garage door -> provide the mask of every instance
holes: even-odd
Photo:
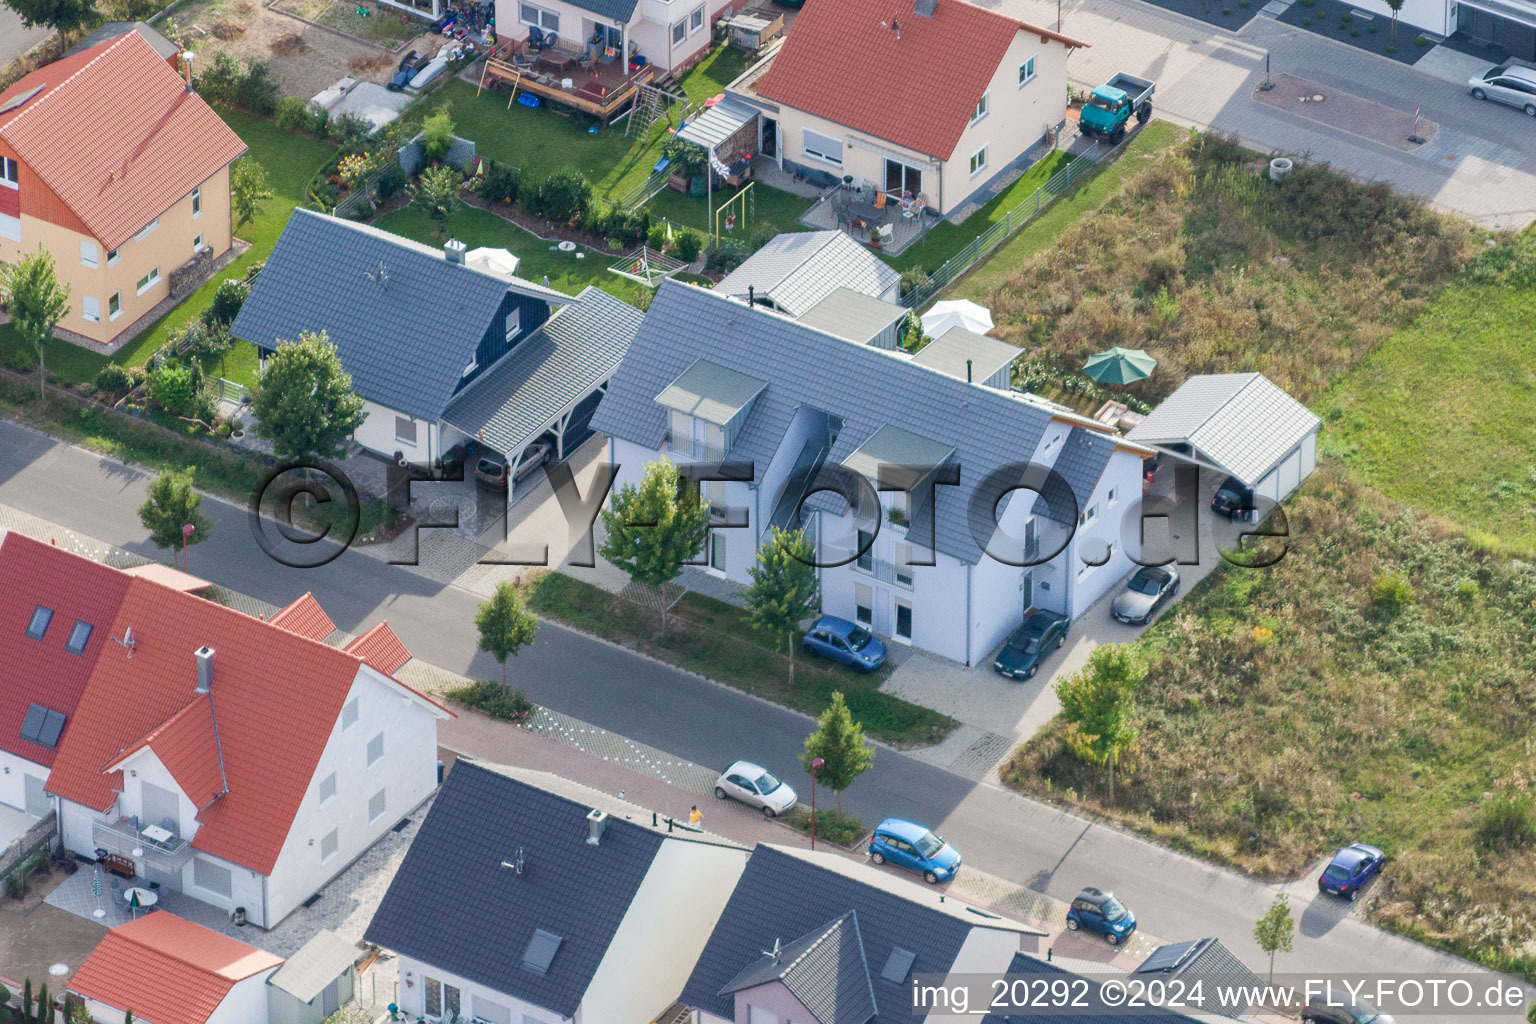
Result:
[[[1263,477],[1255,488],[1256,496],[1267,499],[1271,502],[1279,503],[1280,495],[1278,488],[1279,473],[1277,468]]]
[[[1300,479],[1301,454],[1299,448],[1290,453],[1282,462],[1278,469],[1279,479],[1279,495],[1282,500],[1298,487]]]

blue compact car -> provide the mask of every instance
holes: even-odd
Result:
[[[1103,935],[1110,945],[1116,945],[1130,937],[1138,925],[1133,913],[1110,892],[1100,890],[1096,888],[1085,888],[1074,898],[1067,914],[1067,926],[1069,930],[1081,930]]]
[[[890,818],[882,822],[874,831],[869,850],[871,861],[877,865],[887,863],[921,873],[925,880],[931,884],[936,884],[953,878],[961,864],[961,854],[938,835],[921,825],[900,819]]]
[[[803,640],[803,649],[812,654],[818,655],[867,672],[877,670],[884,662],[887,653],[884,644],[861,625],[833,616],[822,616],[808,631]]]
[[[1354,844],[1337,851],[1329,864],[1318,879],[1319,892],[1337,895],[1354,902],[1366,881],[1379,873],[1386,857],[1382,850],[1365,844]]]

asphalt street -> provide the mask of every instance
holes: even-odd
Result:
[[[53,31],[45,26],[39,26],[29,29],[24,26],[19,15],[10,6],[0,5],[0,64],[3,64],[26,51],[47,37]]]
[[[1255,969],[1266,962],[1252,938],[1252,924],[1274,899],[1276,889],[1081,818],[883,748],[872,769],[844,795],[845,808],[871,822],[895,814],[934,825],[979,868],[1067,900],[1084,884],[1112,888],[1131,904],[1147,932],[1174,939],[1218,936]],[[742,756],[773,767],[807,791],[795,758],[810,727],[806,717],[719,686],[551,623],[544,624],[534,645],[511,662],[511,678],[538,702],[702,765],[723,765]],[[475,651],[474,595],[353,551],[319,569],[297,570],[273,562],[254,541],[245,509],[215,499],[203,504],[216,523],[209,540],[190,549],[191,572],[273,603],[285,603],[311,590],[339,627],[357,634],[385,617],[418,658],[482,679],[500,675],[493,660]],[[8,422],[0,422],[0,502],[109,543],[158,558],[134,512],[143,499],[147,476],[104,457],[54,441]],[[1490,972],[1372,927],[1350,915],[1348,903],[1319,899],[1309,877],[1290,887],[1299,926],[1294,953],[1281,955],[1277,970],[1411,973]]]

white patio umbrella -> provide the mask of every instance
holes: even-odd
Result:
[[[989,310],[972,301],[963,299],[937,302],[921,317],[924,333],[933,338],[938,338],[954,327],[960,327],[973,333],[984,334],[995,326]]]
[[[478,265],[497,273],[515,276],[519,262],[519,258],[504,248],[480,247],[466,252],[466,263],[472,266]]]

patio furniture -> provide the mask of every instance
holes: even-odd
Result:
[[[129,887],[122,892],[123,899],[131,907],[146,909],[153,907],[158,903],[159,896],[154,890],[138,887]]]
[[[136,876],[135,863],[128,857],[99,850],[97,860],[106,871],[121,878],[131,880]],[[121,884],[114,879],[114,888]]]
[[[142,830],[142,835],[157,844],[162,844],[170,841],[173,837],[174,833],[164,827],[151,825]]]
[[[878,225],[877,232],[878,238],[882,245],[891,245],[894,239],[894,228],[890,223]]]

